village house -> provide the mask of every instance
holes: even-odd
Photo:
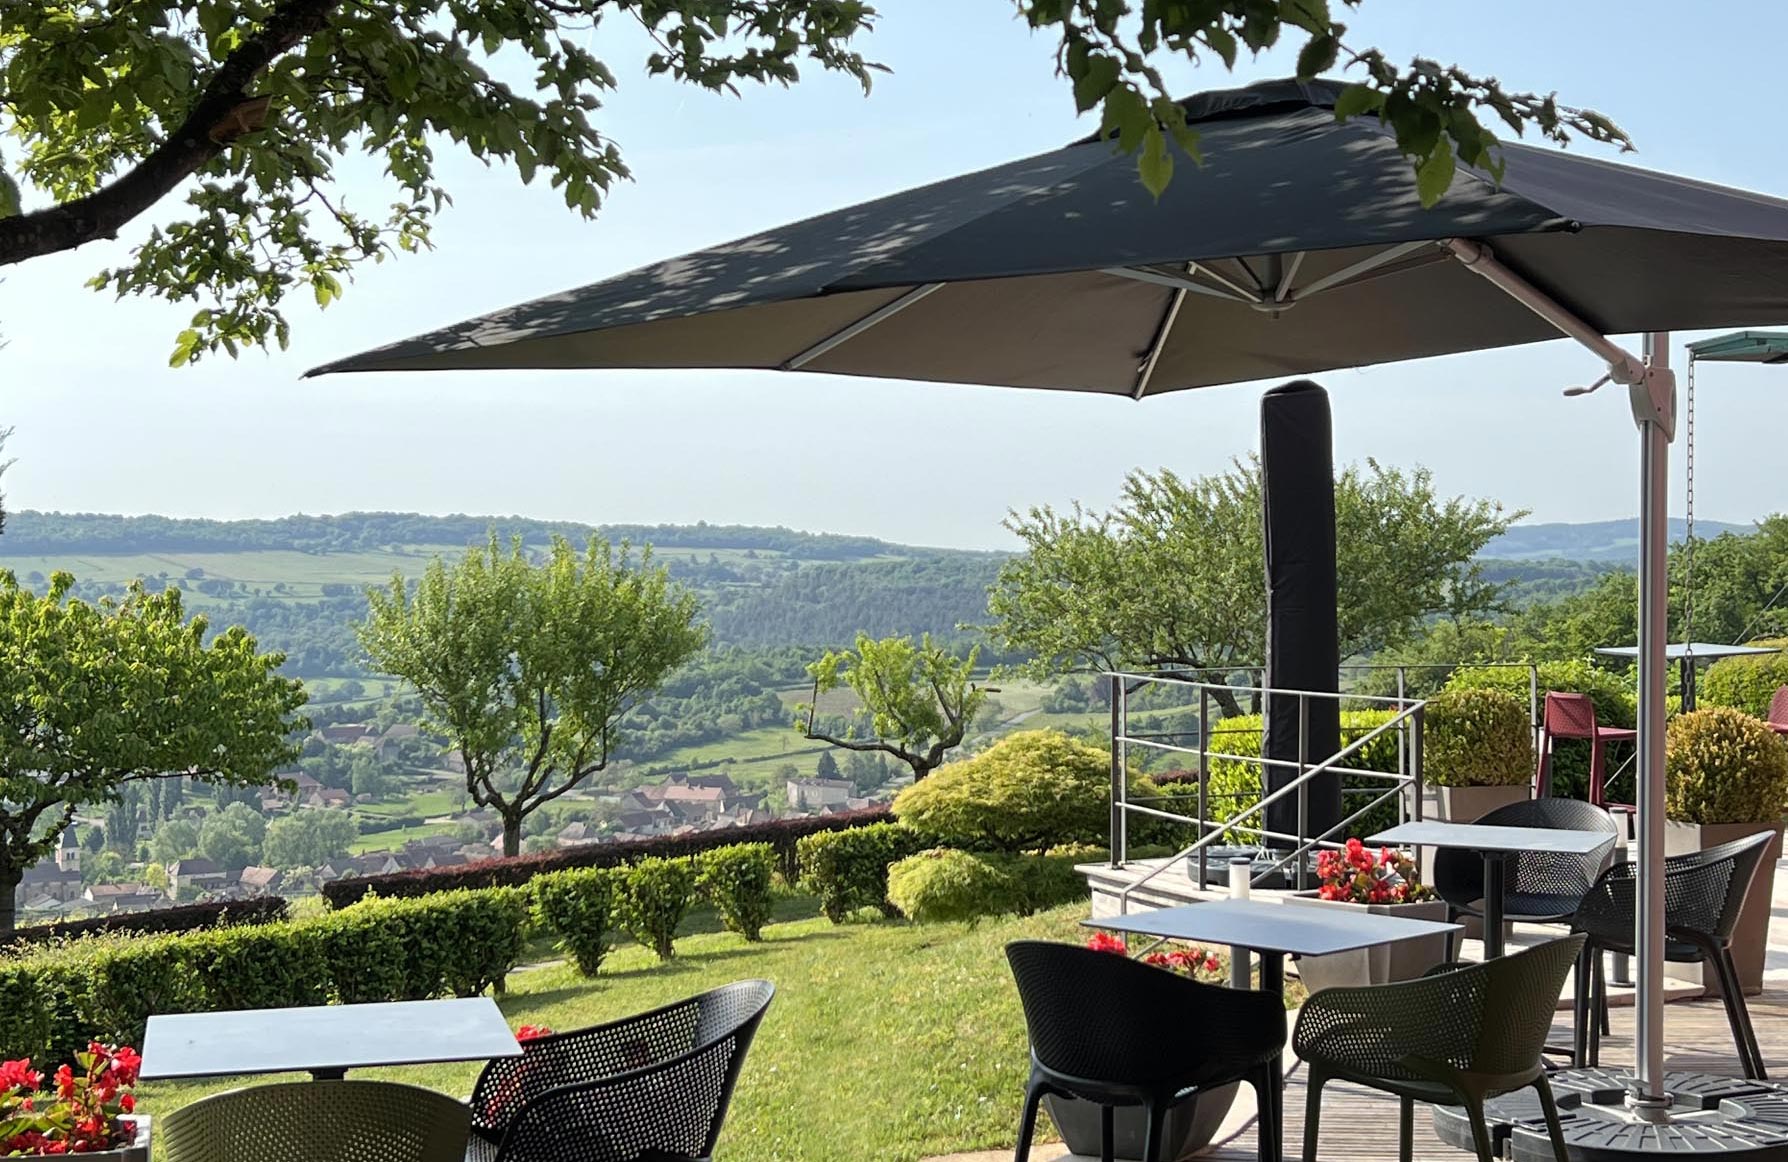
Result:
[[[138,911],[158,906],[166,902],[162,893],[142,883],[94,884],[85,890],[82,897],[103,912]]]
[[[837,809],[844,808],[854,794],[855,786],[846,780],[813,778],[789,779],[786,784],[786,797],[790,811],[818,812],[828,808]]]
[[[242,869],[237,875],[236,885],[242,895],[249,896],[276,895],[283,883],[283,874],[277,869],[265,866],[250,866]]]
[[[184,892],[191,894],[217,890],[226,887],[232,879],[231,874],[211,860],[200,857],[191,857],[173,862],[167,869],[170,882],[169,895],[177,899]]]

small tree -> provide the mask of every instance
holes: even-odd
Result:
[[[199,828],[199,853],[223,868],[234,870],[260,861],[266,829],[265,819],[243,803],[233,803],[208,816]]]
[[[306,699],[302,683],[277,674],[284,655],[260,652],[253,637],[237,626],[206,642],[206,618],[185,618],[178,589],[149,595],[136,583],[124,598],[92,604],[69,597],[74,577],[58,571],[41,598],[21,586],[10,572],[0,572],[0,934],[13,928],[16,890],[25,870],[51,853],[78,808],[115,802],[130,783],[178,775],[220,785],[264,785],[296,752],[289,738],[305,723],[296,715]]]
[[[838,764],[831,751],[823,751],[817,760],[815,772],[817,778],[824,779],[838,779],[840,776]]]
[[[925,636],[917,646],[910,637],[889,637],[878,641],[859,633],[854,650],[832,651],[807,668],[814,682],[813,701],[797,708],[796,728],[804,737],[856,752],[883,752],[905,762],[919,780],[942,764],[947,753],[960,744],[987,695],[972,682],[978,647],[961,659]],[[854,721],[869,728],[867,737],[845,737],[824,732],[817,724],[815,707],[822,695],[842,686],[850,688],[861,702]]]
[[[175,818],[167,821],[157,828],[149,843],[149,852],[155,861],[168,865],[197,853],[199,839],[199,828],[190,821],[182,818]]]
[[[670,582],[666,569],[653,566],[649,547],[635,560],[625,542],[618,549],[594,536],[582,557],[561,537],[555,537],[546,561],[535,567],[523,554],[519,538],[506,554],[494,535],[486,548],[472,551],[452,570],[437,556],[412,590],[399,574],[386,589],[368,591],[369,614],[359,638],[379,668],[408,682],[419,691],[426,716],[424,728],[448,738],[464,764],[467,793],[477,806],[493,809],[503,821],[505,855],[520,852],[523,819],[606,768],[615,750],[620,724],[635,704],[702,649],[706,639],[694,594]]]

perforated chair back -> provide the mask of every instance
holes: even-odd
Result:
[[[1678,923],[1671,914],[1685,918],[1704,909],[1710,911],[1712,922],[1704,930],[1721,944],[1730,943],[1745,902],[1774,837],[1773,832],[1764,832],[1714,846],[1692,854],[1667,860],[1666,924]],[[1669,887],[1673,880],[1677,883],[1680,898],[1672,909]]]
[[[477,1081],[471,1102],[475,1134],[498,1147],[495,1157],[506,1162],[653,1162],[663,1159],[707,1159],[713,1152],[745,1055],[775,992],[771,982],[747,979],[668,1006],[600,1026],[525,1041],[521,1057],[493,1060]]]
[[[1593,739],[1596,734],[1596,718],[1593,700],[1586,694],[1549,691],[1545,696],[1543,722],[1544,732],[1555,738],[1578,739]]]
[[[205,1097],[159,1118],[154,1131],[159,1162],[464,1162],[470,1117],[464,1105],[442,1094],[415,1086],[380,1081],[332,1080],[259,1085]]]
[[[1778,686],[1772,697],[1768,710],[1766,721],[1772,726],[1788,730],[1788,685]]]
[[[1615,844],[1611,842],[1599,851],[1581,855],[1562,853],[1524,852],[1515,857],[1506,888],[1510,895],[1578,899],[1588,892],[1613,859]],[[1473,822],[1484,825],[1602,832],[1617,838],[1620,828],[1608,811],[1581,800],[1547,797],[1513,803],[1497,808]],[[1437,853],[1433,877],[1435,892],[1454,906],[1465,907],[1483,896],[1483,861],[1477,852],[1446,848]],[[1568,915],[1574,905],[1563,909],[1561,915]]]

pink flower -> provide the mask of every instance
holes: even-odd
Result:
[[[1087,942],[1086,947],[1094,951],[1127,954],[1127,946],[1124,940],[1106,932],[1096,932]]]

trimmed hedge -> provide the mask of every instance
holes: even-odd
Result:
[[[1211,758],[1208,809],[1213,820],[1229,817],[1260,802],[1262,768],[1253,762]],[[1261,754],[1263,719],[1260,715],[1227,717],[1217,722],[1211,733],[1211,750],[1230,755],[1255,758]],[[1341,765],[1362,770],[1398,773],[1398,731],[1392,730],[1382,733],[1343,760]],[[1340,713],[1341,739],[1346,746],[1394,716],[1390,710],[1355,710]],[[1392,788],[1388,781],[1350,775],[1343,777],[1343,797],[1343,816],[1363,807],[1371,796],[1364,793],[1382,794]],[[1366,835],[1396,824],[1398,811],[1396,800],[1388,800],[1349,827],[1350,834]],[[1241,838],[1264,825],[1262,813],[1256,812],[1230,839]],[[1195,781],[1189,789],[1183,781],[1176,786],[1175,793],[1196,794]],[[1313,762],[1328,756],[1311,756]]]
[[[361,816],[356,819],[359,835],[378,834],[418,826],[426,822],[422,816],[402,815],[400,816]]]
[[[1423,724],[1425,781],[1437,786],[1460,787],[1525,785],[1534,778],[1535,762],[1529,704],[1506,691],[1487,687],[1462,687],[1444,690],[1427,700]]]
[[[289,914],[288,901],[280,897],[259,897],[245,900],[198,903],[139,912],[119,913],[105,916],[17,928],[10,939],[16,943],[33,943],[91,935],[127,932],[145,934],[180,932],[224,926],[267,924],[285,920]]]
[[[653,950],[662,961],[674,957],[674,937],[695,896],[696,874],[692,860],[647,857],[615,873],[617,913],[621,923],[640,943]]]
[[[767,843],[775,853],[783,878],[793,883],[798,871],[797,843],[806,836],[847,830],[893,819],[885,806],[823,816],[786,818],[748,826],[579,846],[558,851],[483,861],[459,867],[439,869],[416,869],[375,876],[346,878],[323,885],[321,894],[333,908],[346,907],[372,892],[385,898],[422,896],[447,890],[521,886],[545,873],[581,867],[614,867],[649,857],[672,858],[695,855],[717,848],[746,843]]]
[[[547,930],[557,937],[556,947],[570,958],[583,976],[595,977],[610,946],[610,935],[615,923],[615,870],[606,868],[579,868],[545,874],[532,883],[537,914]]]
[[[0,1058],[66,1062],[93,1038],[140,1046],[148,1016],[159,1013],[413,999],[450,994],[472,995],[500,982],[520,958],[526,909],[522,893],[506,890],[449,893],[418,900],[375,900],[305,920],[140,937],[106,934],[38,946],[0,961]]]
[[[1541,698],[1548,691],[1584,693],[1593,698],[1597,719],[1601,725],[1632,728],[1636,720],[1635,686],[1631,677],[1596,667],[1583,660],[1538,662],[1537,673]],[[1586,740],[1555,740],[1550,771],[1550,792],[1553,796],[1583,798],[1587,796],[1591,744]],[[1499,689],[1514,695],[1526,707],[1530,701],[1529,672],[1520,667],[1465,667],[1455,671],[1445,689],[1482,688]],[[1624,752],[1609,755],[1609,773],[1612,777],[1620,766]],[[1625,794],[1611,797],[1631,801]]]
[[[834,923],[842,923],[852,911],[874,906],[890,917],[899,913],[888,897],[888,872],[890,865],[934,845],[932,841],[914,829],[894,822],[880,822],[848,830],[823,833],[802,838],[797,844],[801,883],[820,897],[822,913]]]
[[[1004,861],[951,848],[932,848],[896,862],[888,870],[888,898],[907,918],[920,923],[962,921],[972,923],[983,917],[1016,910],[1019,893],[1013,877],[1001,865]]]
[[[1788,745],[1760,719],[1728,706],[1705,707],[1676,716],[1668,723],[1666,751],[1666,806],[1669,819],[1704,825],[1778,823],[1788,808]]]
[[[1709,666],[1699,685],[1699,700],[1702,704],[1733,707],[1760,718],[1767,716],[1770,703],[1777,688],[1788,683],[1788,651],[1773,654],[1740,656],[1721,659]],[[1748,644],[1760,647],[1788,648],[1788,639],[1761,639]]]
[[[703,895],[715,908],[727,929],[752,942],[760,940],[762,928],[771,918],[776,860],[775,852],[768,844],[738,844],[713,850],[696,857],[698,885]]]

